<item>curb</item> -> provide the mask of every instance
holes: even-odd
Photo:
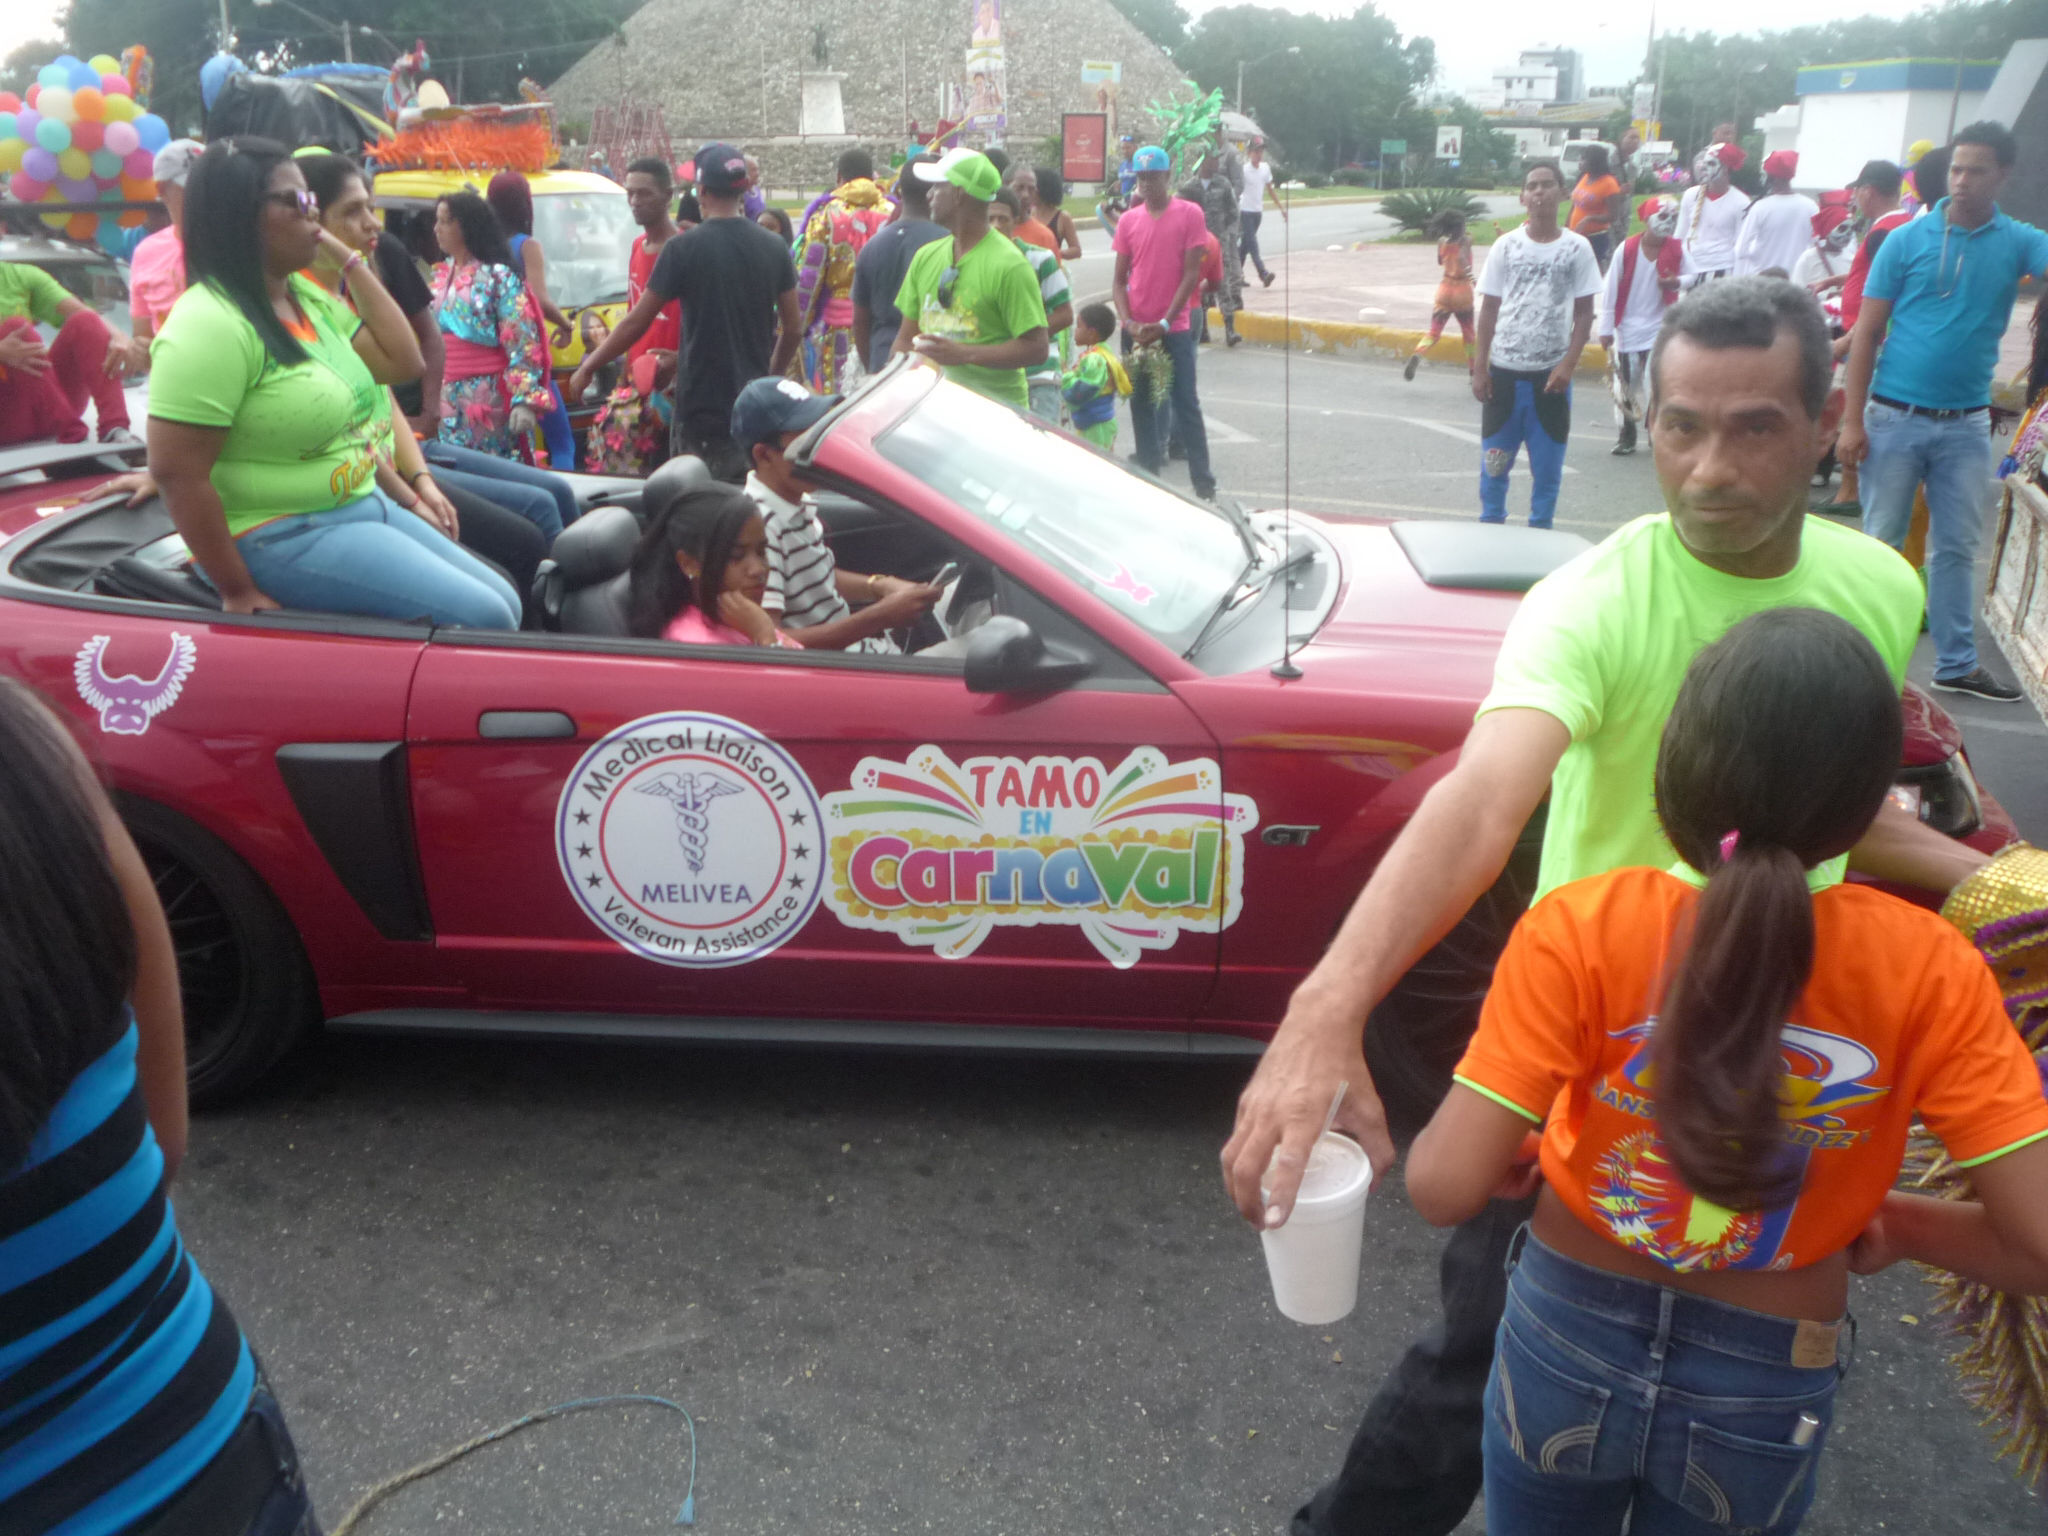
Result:
[[[1338,356],[1383,355],[1404,360],[1428,336],[1425,330],[1371,324],[1307,319],[1288,320],[1262,312],[1239,311],[1235,320],[1238,333],[1248,344]],[[1462,339],[1452,335],[1441,339],[1429,355],[1437,362],[1466,362],[1468,355]],[[1577,374],[1605,375],[1608,356],[1599,343],[1589,343],[1582,352]],[[1221,313],[1211,308],[1210,323],[1213,333],[1222,330]]]
[[[1424,330],[1368,324],[1318,320],[1288,320],[1262,312],[1238,311],[1235,328],[1247,344],[1340,356],[1382,355],[1403,360],[1428,336]],[[2028,407],[2022,385],[2002,381],[1993,386],[1992,404],[2002,411],[2021,413]],[[1604,376],[1608,366],[1607,354],[1598,342],[1589,342],[1582,352],[1576,374]],[[1469,358],[1461,337],[1444,336],[1429,355],[1436,362],[1465,362]],[[1221,313],[1212,308],[1208,314],[1212,332],[1221,333]]]

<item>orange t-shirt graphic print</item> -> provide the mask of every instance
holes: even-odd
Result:
[[[1869,888],[1840,884],[1815,894],[1816,959],[1812,976],[1782,1031],[1784,1154],[1800,1172],[1799,1196],[1775,1211],[1730,1211],[1689,1191],[1657,1136],[1650,1044],[1670,959],[1697,892],[1674,874],[1634,867],[1560,887],[1526,913],[1504,952],[1474,1040],[1456,1074],[1466,1085],[1543,1123],[1544,1178],[1583,1222],[1616,1243],[1677,1270],[1790,1269],[1815,1262],[1845,1247],[1869,1224],[1897,1173],[1916,1112],[1962,1164],[1978,1163],[2048,1134],[2048,1110],[2039,1073],[2005,1014],[1995,981],[1970,944],[1936,915]]]

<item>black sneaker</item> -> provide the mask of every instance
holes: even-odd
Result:
[[[1260,276],[1261,286],[1270,287],[1275,280],[1275,275],[1269,271],[1261,271]]]
[[[1634,422],[1625,422],[1622,426],[1616,446],[1611,451],[1612,456],[1628,456],[1634,454],[1637,444],[1637,430]]]
[[[2023,698],[2023,693],[2019,688],[2000,682],[1985,667],[1979,666],[1971,671],[1952,678],[1933,678],[1932,685],[1936,690],[1969,695],[1996,702],[2016,702]]]
[[[1419,367],[1420,355],[1412,352],[1404,366],[1403,374],[1405,380],[1412,381],[1416,375]]]

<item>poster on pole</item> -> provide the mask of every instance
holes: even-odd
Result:
[[[1435,154],[1435,159],[1455,161],[1462,159],[1462,125],[1445,124],[1438,127]]]
[[[1108,156],[1108,118],[1106,113],[1065,113],[1062,117],[1062,175],[1067,182],[1103,183],[1109,179]]]
[[[1007,127],[1005,64],[1002,31],[1002,0],[972,0],[969,46],[966,57],[965,78],[967,109],[962,127],[1000,139]]]

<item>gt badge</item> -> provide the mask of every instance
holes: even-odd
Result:
[[[149,680],[133,675],[109,675],[103,665],[104,654],[111,641],[108,635],[93,635],[77,652],[74,663],[74,681],[82,701],[99,712],[102,732],[135,736],[145,734],[153,718],[173,706],[196,663],[196,645],[189,636],[172,631],[170,653],[155,677]]]
[[[820,806],[803,770],[782,748],[742,723],[710,713],[676,712],[643,717],[614,730],[591,747],[565,782],[556,812],[557,855],[562,874],[587,916],[623,947],[664,964],[720,968],[751,961],[771,952],[801,928],[820,900]]]

